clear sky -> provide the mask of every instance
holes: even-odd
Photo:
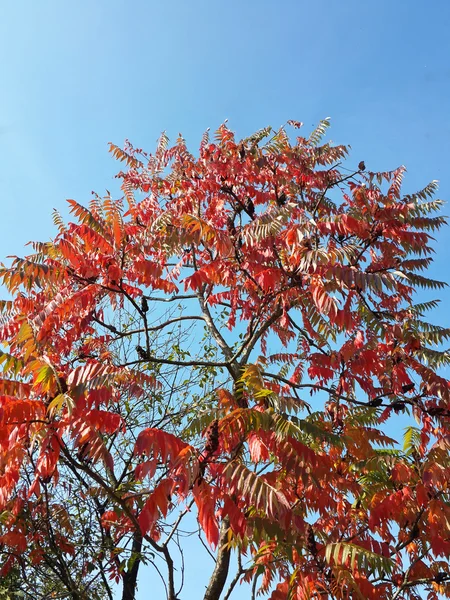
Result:
[[[0,262],[9,254],[23,254],[26,241],[48,239],[54,232],[50,215],[53,206],[65,213],[64,198],[87,202],[91,191],[117,190],[113,176],[119,169],[107,152],[107,141],[121,145],[126,138],[150,151],[163,128],[174,139],[180,131],[195,149],[205,128],[216,129],[225,118],[242,137],[266,125],[280,126],[289,118],[303,121],[308,132],[323,117],[332,117],[331,140],[353,146],[351,165],[363,159],[369,170],[390,170],[404,163],[407,167],[406,191],[415,191],[433,179],[441,181],[440,196],[450,199],[450,67],[450,0],[227,0],[157,0],[76,0],[12,0],[3,2],[0,26],[1,71],[0,116]],[[450,234],[448,229],[439,238],[435,276],[449,280]],[[443,306],[434,319],[450,326],[445,304],[450,301],[450,293],[445,291]],[[181,600],[194,600],[202,595],[192,582]],[[140,600],[148,596],[143,583]]]

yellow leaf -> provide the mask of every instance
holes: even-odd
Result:
[[[47,411],[50,417],[54,417],[62,413],[65,404],[67,409],[69,416],[71,415],[73,410],[74,405],[74,401],[68,394],[64,393],[63,394],[59,394],[48,404]]]

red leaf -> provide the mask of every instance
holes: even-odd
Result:
[[[211,487],[202,482],[202,484],[194,486],[193,493],[198,512],[198,519],[208,542],[213,548],[216,548],[219,540],[219,529],[215,511],[216,505],[215,496]]]

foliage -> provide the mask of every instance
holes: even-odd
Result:
[[[344,598],[413,599],[425,588],[430,600],[450,596],[449,382],[436,371],[450,360],[444,348],[450,330],[427,322],[424,315],[438,301],[416,302],[417,289],[439,290],[446,284],[426,277],[432,258],[431,234],[444,224],[434,181],[417,194],[402,195],[403,167],[384,173],[368,172],[362,160],[355,170],[342,167],[348,149],[323,142],[327,119],[308,137],[288,137],[288,125],[298,131],[302,124],[292,121],[278,131],[264,129],[241,141],[223,124],[212,141],[204,134],[197,158],[190,154],[181,135],[173,147],[163,133],[154,154],[111,145],[111,151],[128,169],[119,173],[124,197],[94,196],[87,208],[69,199],[74,221],[67,224],[55,212],[56,239],[33,245],[34,253],[1,269],[2,280],[12,298],[1,304],[0,485],[2,576],[16,568],[50,568],[71,599],[111,597],[110,580],[121,582],[124,600],[134,598],[140,569],[164,563],[167,599],[176,600],[185,572],[173,557],[183,550],[179,532],[191,509],[217,560],[204,599],[217,599],[222,594],[232,551],[238,555],[238,571],[225,597],[229,597],[240,578],[276,599]],[[414,417],[401,446],[386,433],[386,424],[402,420],[403,413]]]

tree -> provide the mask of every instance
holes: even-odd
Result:
[[[287,136],[287,125],[274,133],[269,127],[239,142],[224,124],[211,142],[205,133],[197,158],[189,153],[181,136],[172,148],[163,134],[152,156],[127,144],[123,150],[111,144],[111,153],[127,167],[119,173],[123,198],[93,196],[88,208],[68,200],[75,221],[66,225],[56,211],[53,218],[59,231],[53,241],[33,244],[34,253],[1,269],[2,279],[12,298],[2,302],[1,351],[0,484],[2,574],[24,565],[30,570],[51,570],[67,596],[76,600],[95,597],[112,599],[111,578],[120,583],[123,600],[134,599],[141,569],[152,568],[163,577],[168,600],[176,600],[184,579],[182,527],[192,511],[217,560],[203,599],[230,598],[239,579],[251,583],[251,595],[268,591],[272,600],[322,598],[416,599],[424,588],[430,600],[450,596],[449,383],[438,371],[450,359],[442,347],[450,330],[427,322],[423,314],[437,306],[436,299],[417,303],[417,288],[440,290],[445,284],[425,276],[432,259],[431,233],[444,225],[434,181],[417,194],[402,195],[403,167],[384,173],[367,172],[363,160],[354,170],[342,167],[348,149],[321,142],[329,121],[325,119],[308,138]],[[414,416],[401,445],[386,433],[390,422],[404,427],[406,416]],[[238,573],[229,572],[237,556]],[[296,131],[301,123],[287,123]]]

